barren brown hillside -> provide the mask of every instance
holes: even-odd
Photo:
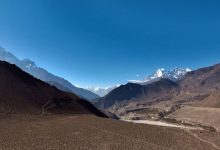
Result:
[[[0,88],[0,115],[10,115],[15,114],[13,115],[21,114],[44,115],[47,113],[60,113],[81,114],[94,114],[100,116],[105,116],[90,103],[80,98],[73,94],[63,92],[54,87],[39,80],[26,73],[17,67],[6,62],[0,61],[0,81],[1,79]]]

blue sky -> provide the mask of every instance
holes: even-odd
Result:
[[[169,69],[176,67],[188,67],[193,69],[214,64],[220,62],[220,0],[185,0],[181,1],[161,0],[82,0],[0,0],[0,45],[13,53],[20,58],[29,58],[33,60],[40,66],[57,75],[64,77],[74,84],[82,87],[91,86],[105,86],[123,83],[130,79],[140,79],[161,67]],[[135,76],[139,74],[139,78]]]

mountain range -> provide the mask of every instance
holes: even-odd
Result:
[[[39,67],[31,60],[26,58],[26,59],[21,60],[19,59],[11,53],[5,50],[4,48],[0,47],[0,60],[6,61],[12,64],[14,64],[20,68],[24,71],[34,76],[34,77],[53,85],[59,89],[68,92],[72,92],[83,98],[87,99],[88,100],[92,100],[97,99],[106,95],[111,91],[116,88],[120,86],[120,85],[105,87],[107,88],[93,87],[88,87],[85,89],[77,87],[73,85],[68,81],[63,78],[57,76],[50,73],[46,70],[43,68]],[[175,81],[179,79],[185,74],[190,71],[192,71],[188,68],[184,69],[180,68],[175,68],[171,70],[166,70],[162,68],[156,71],[151,75],[147,77],[143,80],[141,81],[135,80],[131,80],[128,82],[132,83],[143,84],[148,84],[159,80],[162,78],[167,78],[173,81]]]
[[[14,64],[24,71],[30,74],[36,78],[46,82],[52,85],[53,85],[59,89],[67,92],[71,92],[76,94],[81,97],[88,100],[91,100],[99,98],[100,97],[96,94],[95,94],[88,90],[82,89],[84,88],[79,88],[73,85],[68,81],[63,78],[57,76],[50,73],[46,70],[42,68],[37,66],[34,62],[29,59],[25,59],[21,60],[19,59],[11,53],[5,50],[4,48],[0,47],[0,60],[10,62],[8,63]]]
[[[178,80],[179,80],[187,73],[191,71],[191,69],[187,68],[175,68],[170,70],[166,70],[163,68],[159,68],[161,69],[156,70],[153,74],[148,76],[143,80],[132,80],[128,81],[131,83],[135,83],[139,84],[144,85],[157,81],[158,81],[163,78],[165,78],[175,82]]]
[[[95,105],[101,109],[107,110],[120,116],[124,116],[128,115],[132,112],[133,115],[142,111],[143,115],[149,114],[149,111],[156,113],[161,117],[165,113],[169,112],[170,113],[175,110],[182,108],[179,106],[185,105],[201,107],[214,108],[220,108],[220,69],[220,64],[218,64],[213,66],[207,67],[192,71],[188,69],[183,71],[185,75],[182,74],[182,70],[179,72],[177,68],[170,72],[176,72],[179,76],[174,77],[169,75],[166,71],[160,69],[155,73],[153,77],[150,77],[140,84],[134,83],[129,83],[121,86],[115,89],[95,103]],[[158,80],[149,83],[149,78]]]
[[[162,68],[156,70],[153,74],[148,76],[143,80],[131,80],[127,81],[130,83],[134,83],[142,85],[144,85],[152,83],[158,81],[163,78],[168,79],[170,79],[172,81],[176,82],[176,81],[181,79],[186,73],[191,71],[191,69],[187,68],[175,68],[170,70],[166,70]],[[109,86],[105,88],[97,87],[87,87],[86,89],[102,97],[103,97],[116,88],[120,86],[121,85],[117,85],[115,86]]]
[[[141,125],[120,120],[120,121],[109,119],[106,115],[101,112],[89,102],[79,97],[72,93],[64,92],[38,79],[23,71],[15,65],[4,61],[0,61],[0,78],[1,82],[0,87],[0,125],[1,129],[0,144],[1,149],[8,150],[12,149],[16,150],[21,148],[25,150],[32,149],[48,149],[48,147],[52,149],[85,149],[89,150],[100,149],[98,150],[109,149],[121,150],[126,149],[137,150],[148,149],[163,150],[172,149],[176,150],[185,149],[201,150],[199,149],[214,150],[218,148],[216,148],[202,139],[207,137],[214,141],[217,144],[219,144],[219,134],[216,132],[194,128],[193,127],[184,129],[177,127],[168,127],[157,125]],[[155,87],[147,85],[146,91],[150,91],[157,87],[159,93],[168,88],[172,89],[176,87],[177,84],[167,79],[161,79],[163,83],[159,89],[156,82],[153,83]],[[129,90],[132,92],[139,91],[141,85],[135,84],[137,90]],[[111,113],[107,115],[114,117]],[[128,83],[132,86],[134,84]]]
[[[154,98],[159,98],[163,97],[164,98],[167,93],[173,90],[175,91],[175,89],[177,86],[178,85],[174,82],[168,79],[164,79],[164,78],[159,81],[154,82],[150,84],[145,85],[141,85],[132,83],[129,83],[125,85],[121,85],[121,86],[115,89],[108,94],[104,97],[99,100],[98,103],[99,108],[104,109],[114,106],[121,105],[131,102],[136,101],[140,101],[138,100],[144,101],[149,99],[149,101]]]
[[[101,89],[103,88],[88,88],[87,90],[76,87],[66,80],[50,73],[44,69],[39,67],[32,61],[28,59],[21,60],[9,52],[2,48],[0,48],[0,59],[10,63],[0,62],[0,77],[1,81],[0,88],[1,91],[0,96],[5,99],[0,99],[0,115],[5,114],[15,114],[19,113],[32,114],[70,113],[89,114],[94,114],[100,116],[105,116],[104,114],[117,118],[122,118],[127,117],[130,119],[151,119],[155,120],[168,117],[170,119],[175,119],[180,118],[180,120],[188,118],[193,120],[193,122],[201,121],[201,114],[205,115],[209,117],[213,115],[213,108],[220,109],[220,64],[218,64],[208,67],[201,68],[193,71],[188,68],[175,68],[171,70],[159,69],[149,76],[142,80],[137,81],[131,80],[127,84]],[[93,104],[104,112],[103,114],[91,104],[83,99],[94,99]],[[212,121],[211,121],[206,125],[212,125]],[[204,118],[202,123],[207,123]],[[219,127],[220,122],[217,122],[217,127]],[[204,112],[198,114],[199,110]],[[191,114],[198,117],[196,119]],[[98,95],[103,96],[101,99]],[[95,94],[90,91],[92,91],[98,94]]]
[[[120,86],[121,85],[118,85],[114,86],[110,86],[105,88],[97,87],[87,87],[86,89],[102,97],[106,95],[111,91],[116,88]]]

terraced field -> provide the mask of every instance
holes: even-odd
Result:
[[[220,146],[220,134],[215,132],[190,130],[185,130],[177,128],[173,128],[149,125],[141,124],[137,124],[126,122],[100,118],[88,115],[79,115],[77,116],[55,116],[39,117],[5,118],[0,120],[0,150],[53,150],[217,150]]]

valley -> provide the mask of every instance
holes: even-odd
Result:
[[[124,119],[131,122],[143,123],[147,123],[157,125],[157,123],[161,124],[165,124],[168,126],[177,126],[183,126],[202,127],[214,131],[219,132],[220,126],[219,113],[220,103],[219,99],[220,77],[220,64],[216,64],[216,65],[208,67],[201,68],[197,70],[190,71],[184,75],[177,81],[172,81],[163,77],[151,83],[145,85],[141,84],[134,83],[130,83],[121,86],[117,88],[101,99],[97,102],[94,103],[98,108],[103,109],[112,113],[116,114],[119,118]],[[162,73],[156,73],[162,76]]]
[[[206,89],[200,86],[196,88],[196,91],[190,92],[193,90],[187,88],[182,91],[179,82],[183,82],[185,79],[175,82],[163,78],[160,80],[147,85],[141,85],[130,83],[121,86],[110,92],[107,96],[96,101],[95,105],[104,107],[98,109],[89,102],[72,93],[61,91],[55,87],[36,78],[23,71],[16,66],[3,61],[0,64],[0,77],[1,81],[0,88],[0,150],[25,150],[34,149],[39,150],[50,149],[61,150],[59,149],[94,150],[119,150],[123,149],[138,150],[149,149],[154,150],[216,150],[220,149],[219,114],[219,101],[213,98],[218,97],[217,88],[218,84],[214,84],[215,90],[209,95]],[[218,80],[218,77],[211,80],[209,76],[210,81],[206,83],[211,89],[213,80]],[[212,73],[211,76],[217,72],[210,69]],[[125,101],[124,97],[131,100]],[[117,100],[116,105],[113,100]],[[108,101],[102,105],[108,99]],[[216,106],[216,108],[211,107]]]
[[[166,0],[113,0],[107,1],[101,0],[0,0],[0,136],[0,150],[220,150],[220,21],[220,0],[172,1]]]

